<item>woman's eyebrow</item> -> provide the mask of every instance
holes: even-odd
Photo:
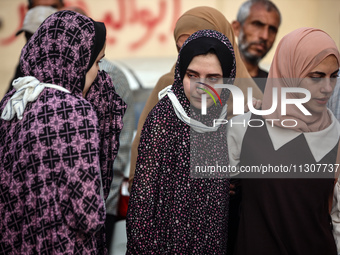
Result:
[[[339,69],[338,69],[332,73],[333,74],[331,75],[336,74],[339,72]]]
[[[310,72],[309,75],[314,74],[322,75],[325,76],[326,74],[326,73],[318,71],[314,71],[316,72]],[[331,74],[331,75],[336,74],[334,73],[338,73],[339,70],[338,69]]]
[[[223,76],[219,73],[210,73],[208,74],[206,75],[208,76]],[[187,69],[187,72],[191,72],[197,74],[198,74],[200,73],[196,71],[191,69]]]
[[[309,75],[314,74],[322,75],[326,75],[324,72],[316,71],[312,72],[310,72]]]
[[[200,74],[196,71],[191,69],[187,69],[187,72],[191,72],[196,74]]]
[[[222,76],[222,74],[218,73],[212,73],[210,74],[206,75],[208,76]]]

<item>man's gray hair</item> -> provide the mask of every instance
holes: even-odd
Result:
[[[238,12],[237,17],[237,21],[241,23],[239,24],[243,24],[244,22],[248,17],[249,16],[251,7],[255,4],[259,4],[266,8],[266,9],[268,12],[275,11],[279,14],[279,26],[281,23],[281,15],[279,10],[274,3],[269,0],[248,0],[242,4]]]

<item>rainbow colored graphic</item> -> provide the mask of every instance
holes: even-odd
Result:
[[[219,100],[222,107],[222,102],[220,97],[216,90],[211,86],[205,83],[201,82],[196,82],[199,84],[206,86],[212,91],[213,91]],[[210,95],[210,96],[213,100],[215,104],[215,106],[217,105],[216,101],[212,93],[207,90],[203,88],[198,88],[204,91],[208,94]]]

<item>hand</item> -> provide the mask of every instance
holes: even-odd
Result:
[[[230,188],[229,195],[232,196],[236,194],[235,191],[235,185],[234,184],[230,184]]]
[[[253,107],[256,109],[260,109],[262,105],[262,101],[259,99],[257,99],[253,97],[252,100]],[[248,112],[249,110],[248,105],[246,102],[245,108],[245,112]]]
[[[230,184],[229,188],[230,186],[229,194],[231,197],[236,195],[236,196],[240,195],[241,189],[241,180],[238,178],[231,178],[230,180]]]

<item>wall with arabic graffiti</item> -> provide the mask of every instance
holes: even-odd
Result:
[[[90,16],[97,20],[105,22],[108,29],[108,45],[112,46],[116,46],[123,42],[128,42],[126,45],[128,52],[137,52],[151,40],[155,36],[158,41],[162,44],[166,41],[168,36],[171,32],[180,13],[181,0],[167,1],[155,1],[153,6],[138,5],[136,0],[127,1],[123,0],[104,1],[96,0],[95,7],[90,1],[81,0],[77,1],[65,1],[70,5],[77,5],[83,8],[86,12]],[[13,15],[17,16],[18,20],[17,24],[18,26],[13,28],[19,29],[26,11],[26,4],[22,1],[18,1],[17,7],[11,3],[8,7],[12,9],[14,6]],[[0,39],[0,46],[7,46],[16,40],[15,31],[7,37]],[[128,41],[123,38],[127,36],[132,37]],[[164,31],[165,25],[168,26]],[[162,28],[161,31],[157,32],[160,28]],[[133,31],[133,36],[130,35]]]
[[[68,5],[75,5],[84,9],[89,16],[96,20],[105,22],[107,29],[107,47],[106,54],[109,59],[152,57],[175,57],[177,53],[173,39],[173,30],[178,17],[187,10],[193,7],[203,5],[214,7],[224,13],[228,20],[232,21],[236,16],[237,11],[243,0],[63,0]],[[294,29],[303,26],[311,26],[318,27],[327,31],[339,45],[339,34],[340,0],[273,0],[281,11],[283,19],[274,48],[282,36]],[[4,94],[12,77],[20,54],[21,49],[25,42],[24,35],[14,36],[20,28],[26,12],[27,0],[0,0],[0,99]],[[272,49],[262,62],[262,66],[269,67],[275,49]]]

